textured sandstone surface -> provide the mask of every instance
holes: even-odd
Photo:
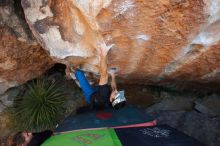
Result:
[[[37,44],[36,40],[34,39],[24,18],[21,5],[18,1],[13,2],[12,0],[8,0],[4,1],[1,1],[0,6],[0,94],[2,94],[9,88],[23,83],[40,75],[53,65],[53,62],[46,52],[41,46]]]
[[[55,59],[66,64],[70,63],[75,64],[84,64],[84,68],[96,73],[98,62],[97,51],[99,48],[108,49],[112,47],[109,53],[109,67],[116,67],[120,70],[118,74],[122,81],[133,83],[156,83],[165,84],[171,82],[175,84],[192,85],[195,83],[219,83],[220,65],[220,1],[216,0],[94,0],[22,0],[22,4],[25,13],[26,19],[34,35],[38,41],[50,54]]]
[[[24,42],[22,42],[18,41],[16,37],[14,35],[9,28],[4,27],[0,27],[0,81],[0,93],[4,93],[9,87],[12,87],[23,83],[40,75],[46,71],[47,69],[53,65],[52,61],[41,47],[42,46],[36,45],[31,45]]]

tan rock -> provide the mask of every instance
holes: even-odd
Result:
[[[125,83],[143,83],[147,84],[151,83],[164,84],[170,83],[182,85],[184,79],[184,85],[194,85],[194,83],[206,83],[212,82],[219,83],[219,55],[220,25],[220,2],[216,0],[161,0],[157,1],[153,0],[96,0],[98,1],[88,0],[79,1],[77,0],[58,0],[54,1],[50,0],[38,1],[26,0],[22,0],[22,4],[28,24],[38,41],[58,62],[62,62],[66,64],[83,64],[86,69],[91,71],[97,73],[98,58],[97,53],[100,48],[107,49],[112,48],[109,53],[109,67],[115,67],[119,68],[119,76]]]
[[[3,0],[0,4],[0,95],[4,93],[8,88],[16,86],[36,77],[42,74],[54,64],[52,60],[36,41],[32,35],[32,33],[29,28],[28,24],[26,22],[20,0],[16,1],[12,0]]]
[[[53,65],[53,62],[43,49],[38,45],[32,45],[25,42],[18,41],[16,37],[10,29],[6,27],[0,27],[0,91],[1,95],[3,93],[9,88],[23,83],[40,75]]]

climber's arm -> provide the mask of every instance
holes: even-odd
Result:
[[[109,51],[114,45],[111,45],[107,46],[104,44],[105,45],[101,44],[99,45],[103,47],[98,47],[97,50],[98,51],[100,64],[99,63],[100,78],[99,85],[103,85],[108,83],[108,79],[107,64],[107,55]]]
[[[99,67],[100,75],[99,85],[104,85],[108,83],[108,79],[107,66],[107,53],[101,53],[99,57],[100,57],[100,63]]]
[[[113,91],[117,90],[116,79],[115,78],[115,74],[113,72],[111,75],[111,85],[112,91]]]

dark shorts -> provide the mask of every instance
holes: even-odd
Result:
[[[83,71],[78,69],[79,70],[76,70],[75,74],[76,78],[79,82],[81,88],[85,97],[87,103],[90,103],[91,101],[91,97],[94,96],[94,100],[95,102],[97,101],[106,102],[104,103],[109,103],[109,101],[111,93],[111,86],[106,84],[104,85],[99,85],[94,87],[90,85],[88,81],[85,76]]]
[[[102,105],[99,106],[103,106],[107,107],[109,105],[110,101],[111,90],[111,86],[107,84],[103,85],[100,85],[96,86],[97,91],[92,95],[94,98],[94,105],[97,105],[98,103]]]

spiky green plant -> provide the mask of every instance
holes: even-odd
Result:
[[[26,94],[21,98],[17,99],[14,103],[14,114],[18,125],[21,129],[30,131],[35,132],[44,131],[42,130],[54,128],[59,120],[59,118],[62,113],[64,108],[65,96],[65,95],[62,89],[57,83],[53,83],[46,80],[40,79],[28,85],[28,89]]]

